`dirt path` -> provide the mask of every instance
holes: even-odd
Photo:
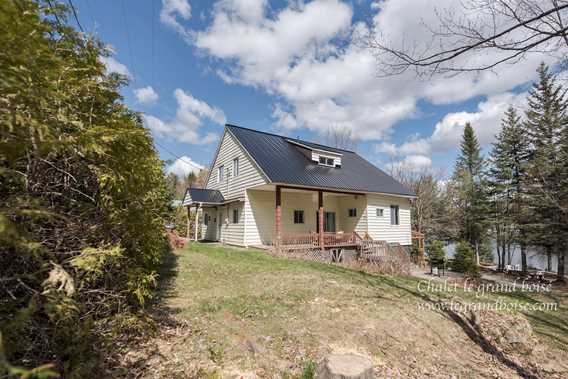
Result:
[[[331,265],[278,259],[253,251],[228,250],[214,246],[192,245],[191,250],[177,251],[166,271],[169,279],[163,285],[161,303],[156,309],[159,319],[157,336],[132,347],[122,358],[123,371],[114,371],[116,376],[156,378],[210,377],[279,378],[309,377],[315,364],[327,354],[340,351],[356,352],[371,357],[378,377],[424,378],[474,377],[499,378],[527,377],[558,378],[568,377],[568,331],[566,327],[566,298],[561,296],[557,300],[562,307],[556,311],[537,313],[545,327],[541,332],[539,323],[518,313],[460,312],[428,308],[443,301],[494,301],[497,295],[481,300],[468,293],[436,294],[420,291],[417,278],[389,277],[366,274]],[[538,300],[516,296],[498,295],[503,299],[513,302],[534,302]]]

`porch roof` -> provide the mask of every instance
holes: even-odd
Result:
[[[322,145],[228,124],[227,129],[240,143],[272,183],[278,183],[311,187],[397,195],[408,196],[416,196],[413,193],[393,178],[354,152]],[[304,145],[315,150],[324,150],[340,154],[342,158],[341,167],[326,167],[313,162],[302,153],[295,143]]]
[[[220,191],[211,189],[193,188],[189,187],[186,191],[183,202],[183,205],[188,205],[197,203],[212,204],[222,204],[226,202],[226,201]]]

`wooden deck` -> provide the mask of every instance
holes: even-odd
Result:
[[[281,239],[280,246],[283,249],[290,250],[314,248],[322,247],[320,240],[320,234],[311,232],[313,233],[302,233],[283,235]],[[340,232],[336,233],[325,232],[327,233],[323,233],[323,248],[326,249],[342,247],[353,247],[360,246],[363,240],[356,232],[344,233]]]

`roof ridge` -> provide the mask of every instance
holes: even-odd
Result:
[[[274,133],[264,131],[245,127],[233,124],[228,123],[224,125],[227,127],[233,127],[246,130],[252,131],[258,133],[269,135],[302,143],[306,143],[318,146],[329,149],[333,149],[346,152],[357,154],[357,153],[351,150],[335,147],[330,146],[297,138],[289,137]]]

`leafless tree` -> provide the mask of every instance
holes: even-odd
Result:
[[[325,137],[327,145],[335,147],[342,149],[355,151],[357,148],[357,139],[354,137],[351,129],[343,128],[338,125],[334,125],[329,127]]]
[[[437,74],[457,74],[465,72],[490,70],[505,63],[513,64],[524,58],[530,53],[544,53],[557,57],[560,63],[567,64],[566,53],[568,46],[568,0],[461,0],[457,8],[435,9],[439,23],[436,27],[424,25],[429,34],[427,42],[405,41],[398,43],[374,36],[368,36],[365,43],[375,54],[381,73],[385,75],[396,75],[413,69],[418,76]]]

